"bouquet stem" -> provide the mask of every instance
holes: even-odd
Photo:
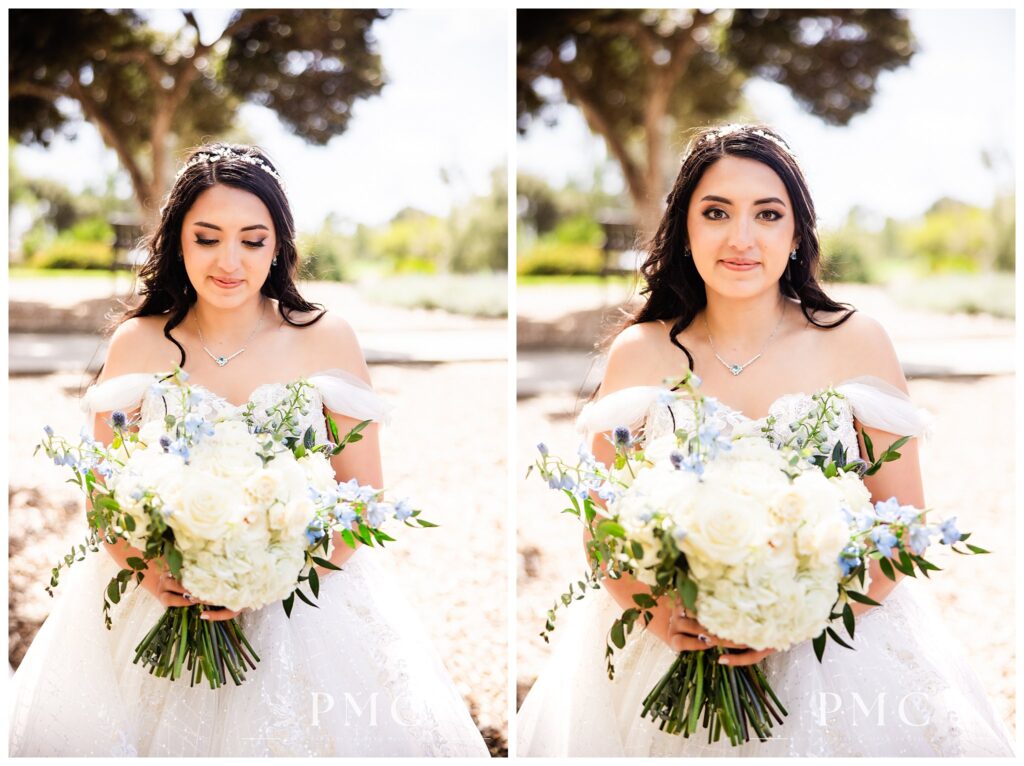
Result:
[[[704,651],[679,653],[673,663],[645,699],[641,715],[656,722],[662,731],[687,737],[696,732],[699,725],[708,732],[708,742],[718,741],[723,731],[733,746],[749,742],[753,733],[761,742],[770,738],[773,723],[782,724],[786,711],[769,685],[762,669],[757,665],[732,667],[719,665],[717,660],[724,653],[719,648]]]
[[[189,607],[172,607],[167,609],[154,626],[136,647],[133,662],[149,669],[150,674],[175,680],[182,675],[183,668],[190,673],[190,686],[205,679],[213,690],[227,683],[228,676],[236,686],[244,682],[246,670],[255,668],[259,659],[235,619],[214,622],[200,619],[205,607],[199,605]]]

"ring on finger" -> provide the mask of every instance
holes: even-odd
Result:
[[[697,637],[699,641],[705,644],[706,645],[711,643],[709,637],[704,634],[699,634]]]
[[[182,595],[184,599],[191,602],[194,598],[191,593],[188,592],[188,591],[184,591]]]

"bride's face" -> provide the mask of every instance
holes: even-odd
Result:
[[[752,297],[768,290],[777,290],[791,252],[796,244],[794,216],[790,199],[782,179],[767,165],[748,158],[725,156],[718,160],[705,171],[692,196],[687,215],[689,243],[694,263],[708,290],[730,298]]]
[[[273,223],[268,209],[256,195],[240,189],[218,184],[201,193],[184,218],[181,234],[182,252],[186,271],[199,299],[221,309],[235,308],[257,297],[268,275],[277,245]]]

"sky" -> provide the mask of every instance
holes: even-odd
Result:
[[[378,97],[356,103],[349,129],[323,147],[314,147],[289,134],[270,110],[254,106],[244,106],[238,116],[257,143],[269,152],[284,178],[299,230],[315,230],[332,211],[342,220],[376,225],[408,206],[444,216],[453,204],[490,190],[492,169],[506,166],[508,123],[510,118],[507,67],[506,11],[446,11],[410,10],[397,12],[373,26],[389,82]],[[76,142],[58,140],[49,148],[17,147],[14,158],[23,175],[61,179],[75,192],[89,186],[102,188],[109,173],[118,172],[118,162],[91,125],[81,125]],[[223,28],[230,11],[196,11],[204,41]],[[182,26],[179,12],[155,11],[152,24],[172,31]],[[125,176],[117,186],[127,197],[131,190]],[[448,173],[450,184],[442,182],[442,168]]]
[[[904,218],[916,217],[943,195],[982,205],[989,205],[999,184],[1007,188],[1013,181],[1014,73],[1013,12],[1008,10],[970,11],[911,10],[909,18],[920,49],[907,67],[880,76],[874,105],[844,128],[829,127],[802,110],[782,85],[752,79],[744,92],[756,114],[779,130],[796,152],[811,188],[820,220],[827,226],[841,223],[854,204],[873,212],[876,224],[888,216]],[[566,107],[556,128],[532,128],[516,147],[517,170],[538,175],[559,187],[571,178],[589,187],[596,164],[608,161],[603,141],[591,135],[577,109]],[[998,180],[981,164],[981,150],[1002,152],[1008,163]],[[612,164],[604,187],[610,191],[621,191],[621,177]]]

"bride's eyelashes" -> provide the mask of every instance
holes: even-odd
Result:
[[[218,244],[221,241],[217,239],[209,239],[196,235],[195,243],[201,246],[208,247]],[[253,241],[243,240],[243,245],[253,249],[261,248],[265,246],[265,239],[257,241]]]
[[[709,220],[716,221],[725,220],[728,216],[722,208],[712,207],[703,211],[702,216]],[[769,210],[760,211],[757,216],[760,220],[774,222],[782,219],[784,216],[776,210]]]

